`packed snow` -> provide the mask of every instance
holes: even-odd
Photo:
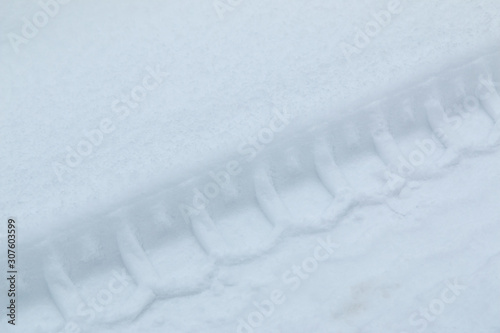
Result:
[[[0,2],[0,144],[1,270],[6,276],[0,290],[1,332],[67,333],[72,332],[239,332],[375,332],[455,332],[500,333],[500,150],[500,2],[494,0],[456,1],[375,0],[370,1],[282,0],[258,3],[238,0],[182,1],[146,1],[21,0]],[[8,251],[14,231],[16,255]]]

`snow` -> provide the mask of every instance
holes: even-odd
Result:
[[[14,329],[2,315],[2,332],[243,332],[499,332],[499,180],[500,97],[480,81],[486,73],[499,82],[500,3],[493,0],[427,2],[387,0],[368,1],[280,0],[271,2],[215,1],[32,1],[0,2],[0,145],[1,167],[0,207],[3,221],[14,216],[19,227],[19,319]],[[478,86],[484,97],[474,104]],[[0,237],[6,240],[6,228],[1,228]],[[9,302],[2,291],[2,307]]]

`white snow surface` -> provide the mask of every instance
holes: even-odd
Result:
[[[9,39],[12,33],[22,36],[23,18],[31,22],[47,1],[0,1],[0,204],[2,223],[13,216],[19,225],[19,314],[16,327],[7,324],[4,284],[1,291],[1,332],[239,332],[417,332],[500,333],[500,153],[490,140],[500,133],[500,104],[482,104],[471,117],[461,118],[459,128],[440,141],[422,169],[402,180],[401,187],[387,189],[387,176],[395,173],[398,158],[415,152],[415,139],[427,139],[437,130],[429,110],[439,109],[432,98],[437,98],[445,108],[453,103],[450,79],[461,78],[470,94],[483,67],[473,61],[489,54],[487,71],[499,83],[498,46],[500,39],[500,2],[494,0],[458,1],[352,1],[341,0],[211,1],[119,1],[73,0],[61,5],[37,34],[16,48]],[[209,203],[206,215],[179,222],[179,202],[191,203],[194,188],[204,188],[210,171],[219,172],[228,162],[245,160],[240,147],[274,124],[278,113],[289,120],[255,159],[242,165],[243,175]],[[342,45],[355,43],[355,35],[390,5],[401,9],[358,53],[346,58]],[[75,166],[67,166],[66,155],[106,122],[113,128]],[[123,117],[123,98],[129,99],[138,86],[155,82],[155,71],[160,81]],[[405,100],[396,93],[405,89],[412,98],[413,118],[398,103]],[[365,106],[374,101],[389,101],[379,111],[366,111]],[[220,15],[214,5],[232,2],[231,9]],[[0,228],[0,246],[5,247],[6,227]],[[328,149],[334,145],[336,166]],[[109,302],[95,300],[110,294]]]
[[[383,87],[396,87],[422,72],[442,69],[456,58],[473,54],[500,41],[498,1],[461,1],[401,1],[402,12],[349,63],[345,58],[340,45],[342,41],[353,44],[356,31],[372,20],[372,13],[387,8],[388,1],[282,1],[251,3],[244,1],[220,20],[211,1],[147,1],[73,1],[61,6],[59,13],[15,54],[6,36],[10,31],[20,35],[23,17],[29,18],[41,9],[36,1],[1,2],[1,33],[2,94],[8,100],[0,104],[2,119],[1,156],[7,157],[0,172],[7,181],[2,187],[1,200],[13,215],[44,225],[60,215],[71,216],[99,204],[119,201],[124,194],[140,190],[144,185],[166,180],[184,170],[201,164],[207,157],[236,151],[236,146],[268,124],[273,107],[285,108],[304,118],[330,112],[339,105],[364,99]],[[53,169],[53,162],[64,162],[67,145],[74,149],[85,137],[83,132],[95,129],[103,118],[114,118],[117,129],[60,183]],[[112,103],[142,81],[147,66],[161,66],[170,75],[123,121],[119,121],[112,110]]]

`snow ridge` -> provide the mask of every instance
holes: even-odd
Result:
[[[444,176],[448,169],[465,157],[494,152],[500,143],[500,95],[496,82],[500,82],[500,71],[495,62],[500,54],[496,52],[429,80],[411,90],[412,95],[385,98],[370,104],[340,121],[323,123],[306,130],[300,137],[262,152],[256,160],[244,166],[245,172],[233,177],[227,173],[219,173],[210,190],[205,179],[196,178],[114,210],[73,231],[62,229],[54,233],[51,238],[33,246],[26,258],[35,258],[29,276],[44,276],[44,280],[31,279],[23,283],[26,294],[46,287],[46,293],[37,294],[40,303],[52,302],[60,324],[49,332],[64,332],[75,326],[89,332],[108,323],[126,322],[138,317],[154,302],[203,292],[211,287],[218,265],[236,265],[271,252],[280,241],[294,234],[317,233],[334,228],[344,216],[362,205],[386,205],[388,198],[397,197],[405,186],[417,186],[419,181]],[[127,286],[120,294],[102,293],[102,300],[111,295],[107,309],[87,317],[81,305],[88,303],[83,294],[84,284],[110,285],[110,279],[118,270],[125,270]],[[360,165],[370,165],[370,174],[359,173]],[[315,193],[315,196],[301,197],[301,193]],[[193,188],[206,189],[193,194]]]

